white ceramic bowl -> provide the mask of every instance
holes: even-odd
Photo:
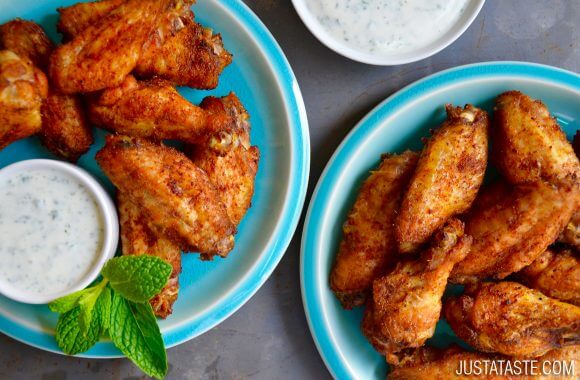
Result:
[[[31,294],[9,285],[0,280],[0,293],[7,297],[20,302],[32,304],[44,304],[71,293],[85,288],[93,282],[99,274],[106,261],[115,255],[119,238],[119,223],[115,205],[103,187],[86,171],[74,165],[60,161],[45,159],[33,159],[15,163],[0,170],[0,178],[11,175],[17,172],[33,169],[50,169],[59,171],[77,180],[86,187],[95,199],[104,224],[104,235],[102,247],[91,269],[75,284],[69,288],[54,294]]]
[[[407,51],[400,53],[378,54],[372,54],[368,52],[356,49],[337,39],[325,29],[311,12],[307,4],[309,0],[292,0],[294,6],[301,19],[307,27],[325,46],[346,57],[356,61],[369,64],[386,66],[406,64],[424,59],[433,55],[444,49],[461,36],[474,20],[480,11],[485,1],[486,0],[471,0],[464,13],[450,29],[438,39],[427,45],[423,46],[411,51]]]

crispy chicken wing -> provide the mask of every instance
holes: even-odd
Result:
[[[161,292],[150,301],[156,315],[162,318],[165,318],[172,313],[172,306],[177,299],[179,288],[178,278],[181,271],[181,251],[177,245],[157,233],[154,227],[150,226],[147,216],[142,213],[139,207],[134,204],[123,192],[118,192],[117,197],[121,231],[122,255],[141,255],[146,254],[159,257],[171,265],[173,270],[167,284]]]
[[[246,112],[236,96],[232,94],[217,106],[208,109],[204,109],[192,104],[180,95],[175,88],[165,81],[156,79],[145,81],[137,81],[133,76],[128,76],[120,86],[108,89],[91,101],[89,109],[89,118],[96,125],[121,134],[158,140],[167,139],[174,139],[193,143],[210,144],[210,140],[223,133],[231,132],[239,127],[237,115]]]
[[[470,345],[483,352],[496,352],[504,355],[522,357],[538,357],[553,349],[580,343],[580,307],[553,299],[536,290],[531,289],[514,282],[488,283],[475,285],[461,296],[450,298],[444,305],[445,318],[456,334]]]
[[[446,105],[447,119],[433,134],[424,147],[415,172],[403,201],[396,225],[396,235],[400,252],[405,253],[412,252],[428,240],[432,233],[440,227],[452,216],[466,211],[471,205],[483,180],[487,162],[489,120],[486,112],[470,105],[463,108]]]
[[[221,99],[209,97],[202,102],[201,108],[212,113],[219,113],[223,108],[237,110],[238,114],[235,117],[238,126],[236,140],[224,155],[209,147],[201,145],[189,147],[188,155],[193,163],[205,171],[211,181],[217,189],[225,206],[230,219],[237,227],[250,206],[254,190],[254,182],[258,167],[260,153],[258,147],[250,145],[250,135],[249,116],[233,94]],[[235,104],[226,104],[231,101]]]
[[[156,26],[160,17],[170,8],[171,0],[129,0],[113,10],[98,22],[85,28],[71,41],[58,47],[51,56],[50,60],[49,71],[52,82],[61,93],[89,92],[119,85],[135,67],[142,50],[143,45]]]
[[[103,19],[112,11],[128,0],[101,0],[103,1],[86,2],[82,2],[66,7],[62,7],[56,8],[60,16],[57,25],[57,29],[63,36],[63,41],[69,41],[79,34],[85,29]]]
[[[143,139],[109,135],[104,148],[96,154],[96,160],[115,186],[141,208],[143,213],[158,232],[178,245],[182,250],[200,252],[210,259],[214,255],[226,256],[233,247],[236,228],[230,220],[217,190],[211,183],[206,173],[194,164],[182,153],[172,148]]]
[[[15,141],[35,134],[41,130],[41,108],[42,100],[47,94],[47,77],[27,59],[21,57],[9,50],[0,50],[0,150]]]
[[[532,263],[558,236],[576,208],[579,198],[578,190],[567,187],[557,187],[539,182],[512,188],[505,184],[497,184],[483,188],[470,213],[466,218],[466,233],[473,237],[473,245],[467,257],[454,268],[450,278],[450,282],[465,283],[491,276],[501,279]]]
[[[15,19],[0,26],[0,46],[15,53],[22,58],[28,58],[37,67],[44,71],[47,69],[49,57],[54,48],[53,44],[39,25],[33,22],[20,19]]]
[[[518,91],[510,91],[500,95],[497,99],[494,114],[494,124],[492,129],[494,160],[503,175],[512,183],[517,184],[535,182],[539,180],[543,180],[553,183],[558,183],[564,180],[575,182],[577,187],[580,179],[580,164],[571,145],[555,119],[550,114],[546,106],[540,100],[534,100]]]
[[[522,283],[551,297],[580,306],[580,260],[575,252],[569,249],[558,252],[552,249],[548,249],[541,255],[530,265],[521,270],[516,276]]]
[[[375,280],[373,284],[373,298],[368,304],[362,324],[362,330],[378,352],[386,355],[387,362],[396,365],[399,361],[398,354],[407,349],[422,346],[433,334],[440,315],[442,305],[441,298],[445,290],[449,274],[454,265],[465,257],[471,245],[471,238],[463,233],[464,224],[457,219],[450,219],[446,225],[435,234],[431,246],[419,260],[398,263],[395,269],[386,275]]]
[[[394,221],[405,190],[418,160],[418,153],[407,151],[399,155],[385,155],[378,169],[373,170],[360,189],[358,196],[343,226],[343,239],[340,244],[338,254],[330,276],[330,286],[344,307],[348,309],[364,304],[368,292],[372,287],[373,280],[390,268],[394,263],[397,250],[394,232]]]

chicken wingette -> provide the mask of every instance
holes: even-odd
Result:
[[[580,306],[580,259],[577,253],[570,249],[563,250],[558,252],[553,249],[548,249],[531,264],[520,271],[517,275],[517,279],[527,286],[540,291],[550,297]]]
[[[483,188],[471,211],[465,218],[466,233],[473,237],[473,244],[467,257],[455,267],[450,277],[450,282],[467,283],[490,277],[501,279],[529,265],[554,242],[572,215],[579,200],[577,190],[569,187],[558,187],[541,182],[514,187],[501,182]]]
[[[457,335],[473,347],[481,351],[519,357],[535,357],[542,356],[550,350],[580,343],[580,307],[553,299],[536,290],[531,289],[514,282],[486,283],[470,286],[462,296],[449,298],[444,305],[444,317]]]
[[[404,356],[407,349],[421,346],[433,335],[440,316],[442,305],[441,299],[447,284],[447,279],[454,265],[465,257],[470,248],[471,238],[464,234],[464,225],[457,219],[450,219],[446,225],[436,232],[430,247],[419,260],[399,262],[393,271],[374,281],[372,299],[367,304],[362,325],[363,332],[378,352],[386,356],[386,360],[393,365],[399,363],[400,355]]]
[[[175,149],[148,140],[117,135],[108,135],[104,148],[97,153],[96,160],[113,184],[139,207],[157,232],[173,242],[186,252],[199,252],[205,260],[215,255],[226,256],[234,246],[235,227],[228,217],[226,209],[216,189],[205,172],[194,164],[182,153]]]
[[[446,105],[447,119],[433,134],[424,147],[407,192],[404,197],[396,224],[396,236],[399,248],[402,253],[414,252],[429,239],[429,237],[451,217],[467,210],[471,205],[483,180],[487,163],[489,118],[486,112],[470,105],[463,108]]]
[[[331,288],[344,307],[348,309],[364,304],[368,293],[372,287],[373,280],[390,269],[396,260],[397,249],[395,240],[394,223],[403,195],[417,162],[418,154],[410,151],[397,155],[384,155],[380,166],[370,174],[361,187],[356,200],[343,226],[343,239],[340,244],[338,252],[330,277],[330,284]]]
[[[117,194],[117,201],[118,205],[122,250],[122,255],[141,255],[145,254],[158,257],[170,264],[173,269],[166,285],[159,294],[149,301],[155,313],[158,317],[165,318],[172,313],[172,307],[178,296],[179,286],[179,275],[181,271],[181,250],[176,244],[157,233],[154,227],[150,226],[146,215],[141,212],[140,208],[133,203],[122,191]]]

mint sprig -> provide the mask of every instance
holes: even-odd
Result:
[[[107,332],[116,346],[146,374],[159,379],[164,378],[168,369],[166,353],[162,337],[153,311],[148,301],[159,293],[167,283],[172,270],[172,266],[159,258],[147,255],[139,255],[114,258],[108,261],[101,272],[103,279],[93,286],[58,299],[49,304],[49,308],[54,312],[60,313],[56,328],[56,340],[58,345],[66,354],[73,355],[87,351],[98,342],[101,336]]]

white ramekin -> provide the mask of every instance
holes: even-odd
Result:
[[[99,274],[106,261],[114,256],[117,248],[119,237],[119,223],[115,205],[103,187],[86,171],[77,166],[60,161],[45,159],[33,159],[15,163],[0,170],[0,178],[20,171],[34,169],[50,169],[60,171],[75,178],[87,188],[94,198],[101,214],[104,225],[104,238],[101,250],[89,272],[76,284],[68,289],[52,294],[33,295],[6,284],[0,278],[0,294],[19,302],[31,304],[44,304],[71,293],[85,288],[93,282]]]

